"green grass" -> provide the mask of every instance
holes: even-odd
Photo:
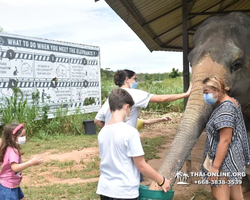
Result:
[[[206,191],[204,188],[200,187],[199,186],[198,190],[192,193],[192,196],[194,196],[194,200],[214,200],[214,199],[211,192]]]
[[[161,137],[149,138],[142,138],[142,145],[144,150],[145,156],[145,160],[148,161],[153,159],[157,159],[161,158],[156,154],[160,152],[160,150],[164,148],[163,146],[165,143],[167,139],[167,136],[159,136]]]
[[[61,172],[53,172],[54,176],[58,178],[68,179],[73,178],[79,178],[86,179],[98,177],[100,176],[99,166],[100,162],[100,158],[99,157],[95,157],[91,162],[88,162],[84,167],[83,165],[83,169],[79,170],[72,170],[71,166],[68,170]]]
[[[94,171],[94,173],[88,173],[87,170],[72,170],[70,167],[70,169],[64,172],[53,172],[53,174],[56,178],[67,179],[78,178],[85,179],[96,178],[100,176],[100,175],[99,171],[93,170],[92,170],[89,172]]]
[[[34,200],[86,200],[92,200],[97,199],[99,200],[99,195],[96,194],[97,182],[93,182],[95,183],[79,184],[70,185],[66,184],[57,184],[45,186],[34,187],[22,186],[22,189],[27,199]]]
[[[26,144],[22,146],[22,150],[25,154],[24,155],[24,159],[26,156],[30,156],[30,155],[43,153],[47,151],[51,151],[53,153],[61,153],[70,151],[75,150],[80,150],[84,148],[93,147],[94,147],[98,146],[97,137],[97,135],[74,135],[76,136],[68,135],[64,135],[56,136],[50,135],[48,139],[46,140],[42,140],[36,137],[32,137]]]
[[[152,84],[151,82],[147,82],[139,83],[138,88],[139,89],[146,91],[152,94],[158,94],[156,95],[167,94],[179,94],[183,93],[183,80],[180,78],[171,79],[167,78],[161,83],[156,83]],[[150,103],[145,110],[150,111],[154,111],[179,112],[183,112],[184,110],[184,101],[185,100],[182,99],[171,102],[165,103]]]
[[[43,164],[45,167],[59,167],[60,169],[64,169],[69,167],[73,167],[76,163],[75,161],[68,161],[60,162],[56,160],[52,160],[49,162],[47,162]]]
[[[166,78],[160,83],[154,83],[153,85],[152,81],[148,81],[140,82],[137,89],[143,90],[152,94],[179,94],[183,93],[183,80],[180,78],[176,78],[172,79],[170,78]],[[185,100],[182,99],[171,102],[165,103],[151,103],[143,110],[151,111],[172,112],[183,112],[184,110],[184,101]],[[103,104],[106,100],[109,94],[112,89],[116,88],[118,87],[114,85],[113,80],[104,80],[106,81],[102,81],[102,102]]]

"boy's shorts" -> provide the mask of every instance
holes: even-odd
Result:
[[[14,188],[9,188],[5,187],[0,184],[0,192],[1,200],[19,200],[25,197],[24,196],[24,195],[20,187]]]
[[[127,199],[113,198],[101,195],[100,194],[101,200],[139,200],[139,196],[138,198],[128,199]]]

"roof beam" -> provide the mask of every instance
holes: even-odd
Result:
[[[187,12],[188,16],[191,11],[193,7],[196,2],[196,0],[193,0],[189,6],[188,7]]]
[[[193,29],[198,26],[206,20],[207,18],[199,22],[195,25],[192,26],[188,28],[188,31]],[[161,46],[163,46],[173,41],[179,37],[183,35],[182,34],[181,32],[180,34],[176,36],[170,40],[166,42],[166,43]],[[222,11],[230,7],[236,3],[238,2],[232,2],[232,3],[226,6],[222,9]],[[194,15],[192,18],[195,17]],[[221,3],[220,1],[219,3]]]
[[[163,49],[167,49],[165,50],[174,49],[179,50],[183,50],[183,48],[181,47],[179,47],[166,45],[164,46],[159,46]]]
[[[183,6],[181,5],[178,6],[166,12],[161,15],[160,15],[153,19],[148,21],[145,23],[140,26],[143,26],[147,25],[157,20],[162,17],[163,17],[168,14],[172,12],[181,8]],[[193,2],[194,1],[195,3],[196,0],[189,0],[188,4],[189,2]]]
[[[172,12],[181,8],[183,6],[181,5],[179,6],[178,6],[166,12],[161,15],[160,15],[157,17],[141,25],[144,26],[145,26],[153,22],[166,15]]]
[[[227,11],[221,11],[209,12],[205,12],[193,13],[189,13],[190,16],[194,16],[205,15],[214,15],[227,14],[233,12],[250,12],[250,10],[231,10]]]
[[[158,35],[153,38],[154,40],[160,37],[170,31],[178,27],[178,26],[182,25],[182,22],[178,24],[171,28],[166,31],[165,31]],[[222,0],[217,3],[202,11],[204,12],[220,4],[222,2],[226,0]],[[189,20],[195,17],[196,16],[192,16],[187,19]]]

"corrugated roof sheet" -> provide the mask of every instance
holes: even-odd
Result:
[[[183,40],[182,31],[182,0],[105,0],[108,4],[127,24],[138,36],[144,43],[150,51],[158,50],[177,51],[182,51]],[[188,22],[189,44],[190,49],[193,47],[192,38],[195,31],[201,23],[213,14],[224,14],[230,11],[243,11],[250,15],[250,0],[188,0]]]

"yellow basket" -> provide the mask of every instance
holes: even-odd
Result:
[[[153,190],[149,190],[149,186],[140,185],[139,190],[139,200],[172,200],[174,195],[174,190],[173,192],[172,187],[171,185],[171,190],[170,190],[165,193],[163,191]]]

